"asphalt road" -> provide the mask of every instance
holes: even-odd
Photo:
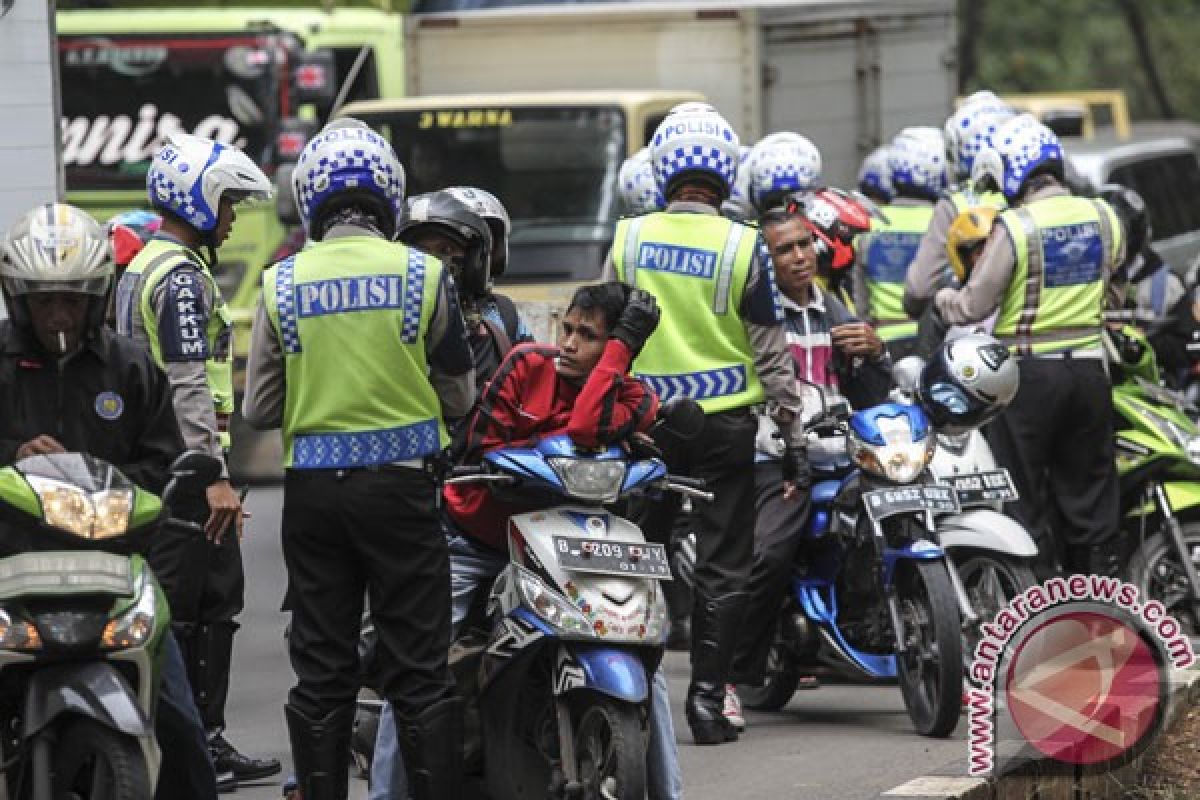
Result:
[[[961,724],[951,740],[932,740],[913,733],[897,688],[882,686],[827,685],[816,691],[799,692],[785,711],[775,714],[748,713],[749,728],[738,743],[713,748],[693,746],[682,708],[688,672],[686,655],[671,653],[667,662],[682,766],[688,800],[803,798],[807,800],[873,800],[880,792],[966,756],[965,726]],[[230,739],[247,753],[278,757],[291,768],[282,707],[293,679],[282,636],[287,617],[278,610],[286,580],[279,544],[281,488],[253,488],[246,503],[252,514],[244,543],[247,578],[247,603],[235,647],[235,669],[227,712]],[[263,800],[280,797],[279,780],[242,787],[234,797],[244,800]],[[351,780],[351,798],[365,798],[365,781]]]

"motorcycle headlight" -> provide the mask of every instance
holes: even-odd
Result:
[[[535,575],[522,568],[517,569],[517,587],[525,605],[535,611],[541,618],[563,634],[574,636],[593,636],[592,626],[582,612],[560,593],[551,589]]]
[[[912,431],[907,419],[902,417],[894,419],[883,419],[879,421],[880,432],[884,437],[886,444],[878,445],[867,442],[852,433],[851,440],[851,459],[862,469],[896,483],[912,483],[931,462],[935,449],[935,438],[929,435],[920,440],[914,441]]]
[[[14,620],[7,610],[0,608],[0,649],[5,650],[25,652],[42,649],[42,643],[40,635],[36,627],[28,621],[19,618]]]
[[[41,503],[46,524],[86,539],[105,539],[120,536],[126,532],[133,505],[133,491],[129,489],[113,489],[90,494],[68,484],[40,476],[27,475],[26,479]]]
[[[123,614],[108,621],[101,636],[101,645],[106,649],[119,650],[144,646],[154,632],[157,611],[155,594],[152,583],[142,573],[137,585],[137,599]]]
[[[546,459],[558,476],[568,494],[581,500],[605,503],[614,502],[618,498],[625,479],[626,466],[623,461],[609,459],[605,460],[562,457]]]

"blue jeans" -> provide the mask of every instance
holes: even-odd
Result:
[[[682,796],[682,778],[669,703],[667,680],[660,668],[653,677],[649,748],[647,756],[649,800],[680,800]],[[451,570],[452,622],[451,639],[455,639],[478,590],[489,591],[496,577],[508,564],[508,557],[477,544],[467,537],[453,534],[448,537]],[[383,703],[375,747],[368,800],[404,800],[407,796],[407,782],[403,762],[398,746],[394,716],[389,703]]]

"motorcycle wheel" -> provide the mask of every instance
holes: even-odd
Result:
[[[73,798],[77,800],[150,800],[152,793],[142,752],[135,738],[114,731],[89,718],[78,717],[66,724],[56,748],[53,765],[53,796],[57,798]]]
[[[1035,575],[1026,560],[985,550],[963,549],[952,551],[950,555],[973,607],[981,623],[988,623],[1017,595],[1036,584]],[[981,636],[977,625],[963,632],[963,653],[966,660],[971,657]]]
[[[643,800],[646,793],[646,754],[647,734],[639,707],[603,696],[589,694],[578,715],[578,722],[575,728],[575,757],[584,800]]]
[[[1130,581],[1137,587],[1143,598],[1159,600],[1180,624],[1184,633],[1192,637],[1200,636],[1200,620],[1197,620],[1192,608],[1190,587],[1172,543],[1163,533],[1157,533],[1148,539],[1134,552],[1129,565]],[[1200,522],[1182,523],[1183,540],[1196,568],[1200,570]]]
[[[783,616],[779,615],[773,627],[772,643],[768,652],[764,683],[760,686],[740,684],[737,689],[738,695],[744,707],[755,711],[778,711],[788,703],[796,691],[800,677],[793,653],[782,635]]]
[[[897,568],[896,589],[900,612],[906,635],[906,652],[897,656],[898,680],[907,710],[916,730],[924,736],[945,737],[954,731],[960,715],[963,680],[962,640],[958,607],[947,570],[950,565],[941,561],[903,561]]]

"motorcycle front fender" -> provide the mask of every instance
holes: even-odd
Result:
[[[1038,554],[1037,546],[1027,530],[1012,518],[990,509],[974,509],[957,514],[938,517],[937,530],[940,543],[945,550],[950,551],[967,548],[988,550],[1023,558],[1032,558]]]
[[[561,645],[556,661],[554,689],[556,696],[578,690],[590,690],[632,703],[641,703],[647,698],[649,688],[645,664],[636,652],[610,647],[574,643]]]
[[[31,675],[26,694],[22,736],[27,739],[34,737],[62,715],[76,714],[93,719],[109,728],[131,736],[148,737],[153,735],[153,728],[137,701],[137,694],[122,675],[110,664],[103,662],[83,662],[57,665],[38,670]]]

